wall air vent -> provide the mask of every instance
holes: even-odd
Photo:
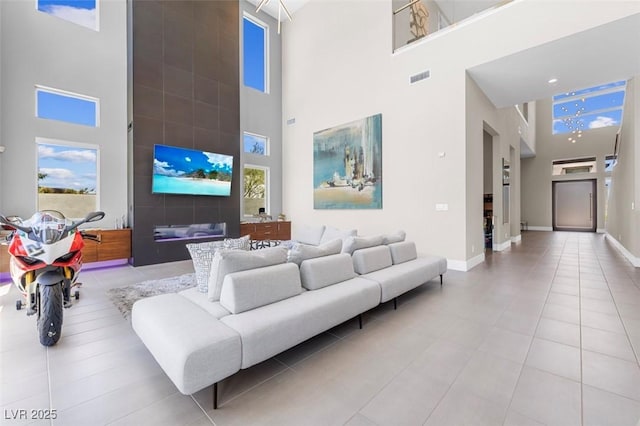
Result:
[[[430,70],[426,70],[426,71],[419,73],[410,77],[410,83],[413,84],[418,82],[422,80],[428,79],[430,76]]]

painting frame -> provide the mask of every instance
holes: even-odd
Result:
[[[382,114],[379,113],[357,120],[318,131],[313,133],[313,159],[314,209],[382,209]]]

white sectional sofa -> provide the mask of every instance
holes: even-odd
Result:
[[[167,294],[140,300],[133,305],[131,326],[181,393],[191,394],[213,384],[213,407],[217,408],[217,383],[242,369],[248,368],[354,317],[358,317],[362,328],[362,313],[407,291],[440,276],[446,271],[446,259],[438,257],[417,257],[414,243],[402,242],[355,249],[352,256],[348,253],[334,254],[304,260],[300,263],[278,263],[246,270],[238,270],[238,265],[223,264],[225,255],[221,254],[222,261],[211,271],[210,285],[221,285],[216,280],[222,280],[219,300],[212,301],[207,293],[203,293],[194,288],[175,294]],[[272,248],[273,254],[262,255],[259,264],[269,258],[282,258],[277,248]],[[234,253],[228,262],[236,262],[243,256]],[[219,277],[220,269],[234,272]]]

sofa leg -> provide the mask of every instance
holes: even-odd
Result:
[[[358,315],[359,325],[359,329],[362,329],[363,327],[363,321],[362,314],[360,314]]]
[[[443,284],[443,276],[444,275],[440,274],[440,283],[442,287]]]
[[[218,408],[218,384],[217,382],[213,384],[213,408],[216,409]]]
[[[393,301],[394,306],[394,310],[397,310],[397,298],[394,298]]]

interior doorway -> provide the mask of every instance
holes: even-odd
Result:
[[[493,136],[485,130],[483,132],[483,219],[484,247],[488,250],[493,250],[493,243],[494,217],[493,194]]]
[[[552,182],[552,195],[553,199],[552,208],[552,212],[553,216],[552,221],[553,229],[561,231],[581,231],[596,232],[597,220],[596,179],[589,179],[587,180],[557,181]]]

